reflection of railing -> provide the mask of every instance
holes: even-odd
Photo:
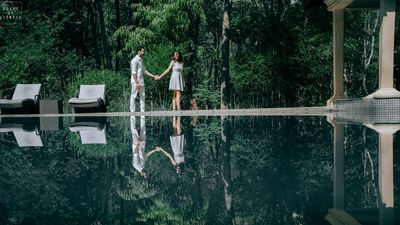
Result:
[[[388,118],[391,121],[390,115],[383,114],[371,115],[363,121],[356,113],[354,118],[348,113],[344,118],[346,122],[351,121],[357,123],[362,123],[366,126],[376,131],[379,135],[379,179],[380,201],[379,208],[375,209],[363,209],[349,210],[345,209],[344,199],[344,186],[345,182],[344,173],[344,121],[341,121],[342,117],[337,118],[333,117],[328,117],[328,121],[332,124],[334,131],[333,143],[334,145],[334,198],[333,209],[329,210],[328,214],[325,218],[332,224],[361,224],[357,221],[364,222],[374,222],[381,225],[391,225],[395,224],[394,194],[393,175],[393,134],[400,129],[400,124],[390,124],[370,123],[374,121],[383,121]],[[373,211],[378,212],[374,214]],[[372,120],[378,118],[378,120]],[[377,215],[375,217],[371,215]]]

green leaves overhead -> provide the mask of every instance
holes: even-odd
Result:
[[[192,0],[188,1],[180,0],[167,0],[161,1],[152,0],[134,4],[132,4],[133,16],[135,22],[135,26],[123,26],[116,31],[113,38],[120,37],[125,40],[125,45],[123,49],[128,52],[132,52],[137,46],[147,46],[156,44],[167,43],[178,44],[187,42],[187,35],[190,24],[190,13],[202,14],[201,0]]]

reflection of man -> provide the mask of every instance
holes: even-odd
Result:
[[[143,116],[140,117],[140,135],[136,127],[136,119],[133,115],[130,118],[131,125],[132,139],[132,156],[133,154],[132,162],[132,166],[138,171],[140,175],[146,178],[147,177],[147,173],[145,169],[145,162],[148,156],[150,156],[150,155],[157,150],[154,150],[150,151],[146,156],[145,152],[146,136],[145,117]]]
[[[147,71],[143,63],[142,59],[145,53],[145,51],[144,47],[139,47],[136,51],[136,56],[132,59],[130,63],[131,73],[131,89],[130,106],[130,110],[131,112],[135,112],[135,100],[138,94],[139,94],[140,102],[140,111],[143,112],[145,111],[145,98],[144,79],[144,75],[147,75],[153,78],[155,77],[154,75]]]

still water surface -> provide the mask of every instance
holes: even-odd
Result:
[[[335,138],[334,128],[324,117],[278,116],[239,116],[235,117],[110,117],[18,118],[1,118],[0,132],[0,224],[290,224],[330,224],[326,218],[335,215],[345,215],[357,220],[362,224],[399,224],[399,205],[400,145],[397,134],[393,134],[392,164],[385,162],[386,167],[381,172],[380,161],[379,134],[363,125],[343,124],[343,139]],[[343,157],[334,154],[338,144],[343,146]],[[381,180],[388,169],[394,178]],[[384,207],[384,202],[395,207]]]

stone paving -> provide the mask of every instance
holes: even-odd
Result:
[[[400,123],[400,99],[344,99],[337,101],[333,110],[333,116],[334,120],[340,122],[344,122],[370,124],[374,124],[379,123],[383,124],[392,123]]]

